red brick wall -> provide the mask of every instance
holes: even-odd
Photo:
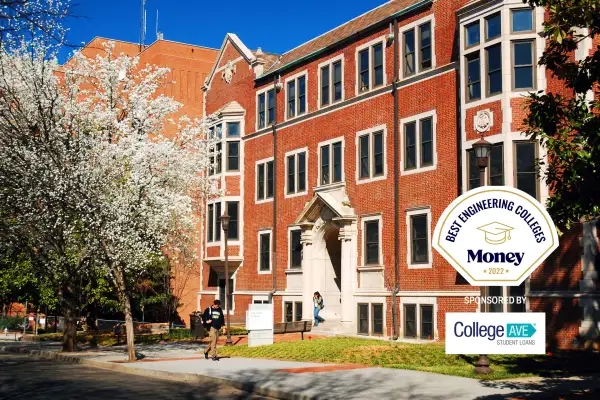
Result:
[[[579,328],[582,317],[582,311],[579,305],[578,299],[564,298],[530,298],[530,307],[532,312],[546,312],[546,345],[549,350],[553,350],[557,348],[565,349],[571,347],[579,332]]]

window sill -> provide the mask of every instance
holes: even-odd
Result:
[[[261,275],[268,275],[272,273],[272,270],[263,271],[259,270],[258,269],[258,274]]]
[[[304,192],[299,192],[295,193],[285,194],[284,198],[291,198],[303,196],[307,195],[309,193],[306,191],[302,191]]]
[[[298,275],[303,273],[302,269],[300,268],[293,268],[295,269],[288,268],[290,269],[286,269],[285,272],[286,275]]]
[[[217,247],[221,246],[222,242],[223,241],[216,241],[218,242],[213,241],[211,242],[206,242],[206,247]]]
[[[437,168],[436,164],[429,166],[420,168],[416,168],[408,170],[401,169],[401,176],[403,176],[415,174],[419,173],[432,171],[436,169]]]
[[[357,269],[360,272],[366,272],[379,271],[383,271],[385,267],[384,265],[367,265],[365,266],[358,266]]]
[[[432,269],[432,263],[428,263],[426,264],[408,264],[408,269]]]
[[[299,118],[304,116],[308,114],[309,113],[305,111],[305,112],[298,114],[295,115],[291,117],[286,116],[284,120],[284,122],[292,121]],[[270,126],[272,126],[271,124]]]
[[[399,71],[399,76],[402,76],[399,80],[400,83],[409,81],[415,79],[413,80],[418,80],[418,78],[427,74],[435,70],[436,66],[434,64],[433,66],[425,70],[423,70],[413,74],[405,76],[401,75],[401,71]]]
[[[385,81],[384,83],[374,87],[372,87],[366,90],[360,91],[361,90],[357,90],[355,98],[356,97],[360,97],[367,94],[371,93],[379,89],[381,89],[387,86],[387,84]]]
[[[382,175],[378,176],[370,178],[359,178],[356,182],[357,185],[369,183],[386,180],[387,176],[385,175]]]
[[[325,105],[322,105],[318,107],[318,110],[322,110],[327,109],[335,105],[344,101],[344,100],[343,96],[341,99],[337,100],[336,100]],[[365,93],[364,91],[363,93]]]
[[[273,202],[273,198],[269,198],[267,199],[259,200],[255,200],[255,204],[261,204]]]
[[[341,182],[332,183],[332,184],[321,185],[313,188],[314,191],[316,192],[330,190],[345,187],[346,185],[345,181],[341,181]]]

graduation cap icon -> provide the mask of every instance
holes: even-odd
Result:
[[[510,231],[514,229],[514,228],[499,222],[493,222],[479,227],[476,229],[483,231],[485,235],[485,240],[487,243],[496,245],[503,244],[507,240],[511,239],[510,235]]]

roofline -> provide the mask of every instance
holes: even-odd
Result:
[[[199,45],[183,42],[165,39],[159,39],[161,40],[156,40],[149,45],[147,45],[148,48],[159,41],[167,42],[184,45],[189,46],[193,46],[193,47],[205,49],[218,51],[221,49],[217,48],[214,48],[206,46]]]
[[[329,50],[353,35],[336,41],[327,46],[323,47],[295,60],[268,72],[255,79],[255,81],[259,80],[303,62],[308,59]],[[370,25],[365,28],[354,33],[354,35],[364,31],[372,27],[394,19],[426,5],[433,3],[434,0],[424,0],[398,11],[391,15],[386,17],[383,19]],[[327,33],[348,23],[349,21],[345,23],[327,32]],[[296,47],[297,48],[316,39],[316,38]],[[380,6],[366,13],[370,12],[380,7]],[[359,18],[360,16],[353,19]],[[283,54],[290,53],[287,52]]]

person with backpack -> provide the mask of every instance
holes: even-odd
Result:
[[[318,291],[314,293],[313,297],[314,311],[315,327],[319,326],[319,322],[323,322],[324,320],[323,318],[319,316],[319,312],[324,308],[324,301],[322,297]]]
[[[211,352],[212,360],[214,361],[218,361],[217,352],[217,343],[219,332],[225,321],[223,312],[220,306],[220,300],[215,299],[212,306],[209,307],[204,311],[203,318],[205,326],[209,331],[209,347],[204,351],[205,359],[209,359],[209,352]]]

